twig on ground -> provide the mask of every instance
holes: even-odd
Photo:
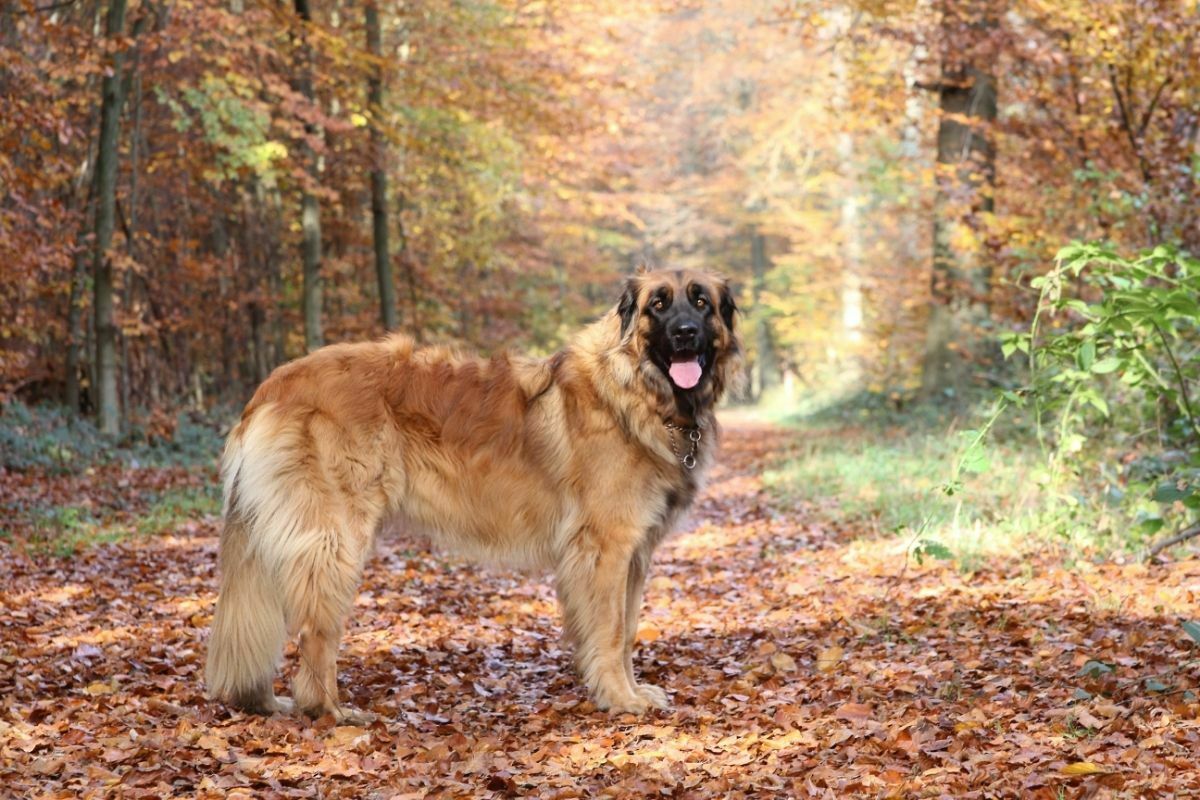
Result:
[[[1165,550],[1194,537],[1200,536],[1200,525],[1195,525],[1188,529],[1156,544],[1151,547],[1148,552],[1146,558],[1147,561],[1151,560]]]

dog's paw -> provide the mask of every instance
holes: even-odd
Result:
[[[593,694],[593,701],[598,710],[606,711],[613,715],[626,713],[643,714],[650,706],[650,702],[635,691],[631,692],[616,692],[600,689]]]
[[[273,696],[269,713],[276,713],[286,715],[291,715],[296,713],[296,705],[292,698],[281,696]]]
[[[671,704],[667,693],[660,687],[650,684],[637,684],[635,690],[639,697],[648,702],[650,706],[660,709],[669,709]]]
[[[638,715],[643,714],[652,708],[665,709],[670,707],[669,698],[665,691],[658,687],[648,684],[637,684],[632,693],[617,695],[601,691],[596,694],[594,701],[598,709],[613,714],[631,713]]]

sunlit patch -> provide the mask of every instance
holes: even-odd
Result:
[[[39,592],[27,593],[23,596],[13,597],[14,605],[21,605],[29,601],[54,604],[58,605],[69,602],[92,591],[90,587],[80,584],[65,584]]]

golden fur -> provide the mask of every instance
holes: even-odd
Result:
[[[652,550],[690,505],[717,443],[713,406],[738,368],[733,303],[725,283],[701,272],[642,273],[627,282],[622,303],[576,336],[565,349],[547,360],[503,355],[485,361],[442,348],[418,348],[406,337],[326,347],[277,369],[259,388],[229,436],[223,457],[225,524],[220,550],[220,593],[208,647],[206,674],[209,695],[263,713],[292,708],[354,721],[361,715],[337,703],[336,651],[377,531],[395,517],[428,533],[434,541],[476,558],[525,568],[553,570],[566,626],[584,682],[599,708],[637,712],[668,703],[663,690],[635,681],[631,654]],[[647,355],[652,322],[642,307],[655,289],[686,297],[689,287],[713,297],[708,330],[716,356],[689,403],[680,404],[669,380]],[[284,643],[298,634],[300,659],[291,701],[275,697],[272,686]],[[689,445],[663,423],[701,427],[696,469],[685,470],[671,448]]]

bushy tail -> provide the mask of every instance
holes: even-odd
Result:
[[[253,521],[238,508],[237,481],[241,458],[237,443],[232,440],[225,454],[224,467],[226,471],[225,525],[220,546],[220,592],[208,644],[206,680],[209,697],[229,702],[246,710],[268,713],[276,710],[273,683],[287,635],[281,597],[274,578],[251,543]]]

